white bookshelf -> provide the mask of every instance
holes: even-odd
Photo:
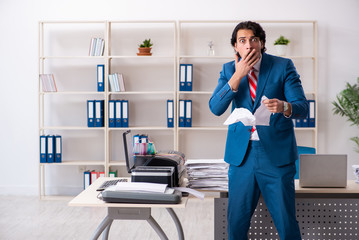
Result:
[[[49,186],[55,186],[62,179],[55,175],[63,175],[74,181],[66,184],[75,186],[74,192],[82,190],[83,175],[78,169],[104,171],[107,177],[110,170],[117,170],[120,174],[126,173],[122,139],[122,133],[130,129],[134,134],[141,133],[148,134],[156,144],[157,150],[175,149],[185,153],[187,158],[223,158],[227,127],[222,124],[229,114],[230,110],[220,117],[214,116],[209,110],[208,101],[216,85],[223,63],[233,60],[233,50],[230,44],[230,37],[233,29],[239,21],[40,21],[39,26],[39,73],[53,73],[59,92],[43,92],[40,80],[38,85],[39,113],[39,135],[61,135],[63,145],[62,163],[39,163],[39,194],[41,198],[50,195],[63,195],[49,191]],[[273,55],[272,40],[281,32],[292,41],[293,50],[287,57],[293,60],[301,77],[305,79],[304,88],[307,96],[317,101],[317,23],[313,21],[286,21],[256,21],[262,24],[267,34],[267,52]],[[112,99],[129,99],[129,128],[110,128],[108,124],[108,102]],[[104,99],[104,128],[87,128],[87,107],[85,102],[89,99]],[[191,99],[193,103],[192,128],[178,127],[178,99]],[[179,91],[179,67],[180,63],[194,63],[193,91]],[[116,72],[123,73],[125,81],[126,92],[110,92],[107,75]],[[317,126],[313,128],[295,128],[299,139],[309,139],[310,145],[317,148],[317,136],[318,130]],[[94,36],[105,39],[104,56],[88,56],[90,41]],[[152,56],[137,56],[137,44],[150,37],[154,43]],[[98,64],[104,64],[105,82],[105,92],[97,92],[96,68]],[[174,128],[167,128],[166,99],[174,99]],[[215,56],[207,56],[207,40],[214,40]],[[291,30],[300,28],[306,36],[311,32],[309,39]],[[312,70],[302,76],[300,67],[307,69],[308,64]],[[316,108],[316,124],[318,120]],[[305,44],[305,50],[300,44]]]

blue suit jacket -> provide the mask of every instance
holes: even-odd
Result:
[[[259,73],[255,100],[253,104],[250,96],[249,85],[247,77],[243,78],[236,93],[230,89],[228,82],[235,71],[235,61],[224,64],[220,76],[217,86],[209,102],[210,109],[215,115],[219,115],[223,114],[232,102],[232,111],[236,108],[246,108],[253,113],[261,105],[260,101],[263,95],[270,99],[275,98],[289,102],[292,106],[292,114],[291,118],[287,118],[281,113],[271,114],[270,121],[270,126],[256,126],[257,131],[261,142],[269,158],[275,165],[280,166],[286,165],[295,161],[298,157],[296,141],[293,126],[292,118],[306,118],[308,111],[308,104],[298,75],[292,61],[288,59],[265,54],[262,55],[262,60]],[[224,159],[227,163],[239,166],[242,162],[246,153],[252,128],[239,122],[234,124],[229,125]]]

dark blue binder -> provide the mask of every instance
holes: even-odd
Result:
[[[298,128],[302,127],[302,121],[303,123],[302,119],[295,119],[295,127]]]
[[[186,64],[180,64],[179,77],[179,90],[182,91],[186,91]]]
[[[316,108],[315,104],[315,100],[308,100],[309,106],[308,124],[309,127],[315,127],[315,121],[316,123],[315,116]]]
[[[104,92],[104,65],[97,65],[97,91],[100,92]]]
[[[193,64],[186,64],[186,84],[185,91],[192,91],[193,74]]]
[[[115,127],[122,127],[122,101],[120,100],[115,100]]]
[[[54,136],[50,135],[48,135],[47,137],[46,135],[47,145],[47,155],[46,162],[49,163],[53,163],[54,161]]]
[[[40,137],[40,163],[46,163],[47,161],[47,141],[46,136],[42,135]]]
[[[87,120],[88,118],[87,125],[89,127],[93,127],[95,126],[94,117],[95,107],[94,100],[87,100]]]
[[[129,115],[128,117],[129,113],[129,101],[127,100],[122,100],[122,127],[129,127],[129,121],[128,123]]]
[[[185,103],[186,106],[185,107],[186,114],[185,115],[185,127],[192,127],[192,100],[186,100]]]
[[[169,128],[173,128],[174,126],[174,107],[173,103],[174,104],[173,100],[167,100],[167,127]]]
[[[54,138],[54,148],[55,152],[54,150],[55,157],[54,162],[61,163],[62,161],[62,137],[60,135],[56,135]]]
[[[88,188],[87,187],[91,185],[91,172],[89,171],[85,171],[84,174],[84,189]]]
[[[186,111],[185,106],[186,108],[185,100],[179,100],[179,127],[185,127],[185,109]]]
[[[95,127],[103,127],[104,125],[104,100],[95,100]]]
[[[109,125],[110,129],[112,127],[116,127],[116,100],[109,100],[108,110],[109,114],[108,115],[109,121]]]
[[[309,126],[308,123],[308,118],[303,118],[305,119],[301,119],[302,123],[302,127],[308,127]]]

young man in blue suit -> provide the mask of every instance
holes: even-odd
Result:
[[[295,161],[298,157],[297,148],[293,125],[292,118],[306,118],[308,110],[308,105],[299,76],[291,60],[271,55],[265,53],[266,34],[258,23],[248,21],[239,23],[233,31],[231,42],[236,52],[235,61],[224,64],[219,79],[218,84],[209,102],[210,110],[218,116],[224,113],[232,102],[232,111],[236,108],[245,108],[254,114],[256,110],[263,103],[271,113],[269,126],[245,126],[240,122],[229,125],[224,160],[230,164],[228,175],[229,179],[228,226],[229,239],[243,240],[248,239],[247,235],[249,230],[251,217],[257,205],[261,193],[276,227],[281,240],[294,240],[301,239],[299,227],[296,220],[294,176],[296,171]],[[249,83],[254,77],[256,86],[250,90]],[[261,101],[263,95],[269,99]]]

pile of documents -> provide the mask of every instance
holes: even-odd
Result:
[[[354,173],[357,179],[356,178],[356,183],[358,183],[359,185],[359,165],[352,165],[352,167],[354,171]]]
[[[211,190],[228,191],[228,170],[229,164],[225,163],[223,159],[188,159],[185,164],[187,172],[188,178],[188,187],[193,189],[206,190]]]

